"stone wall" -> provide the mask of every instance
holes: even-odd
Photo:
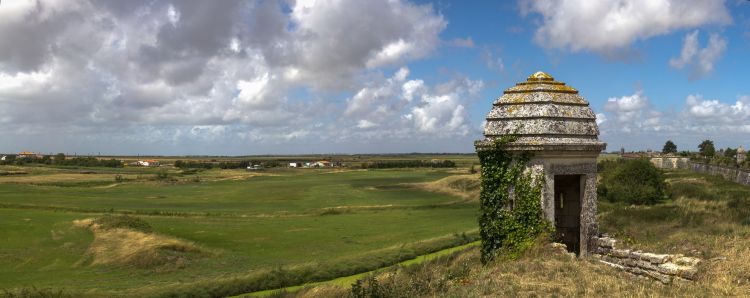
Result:
[[[658,168],[669,169],[688,169],[690,166],[689,158],[681,157],[655,157],[650,159],[650,162]]]
[[[745,171],[740,169],[720,166],[700,163],[690,163],[690,170],[697,172],[723,176],[725,179],[736,182],[741,184],[750,186],[750,172]]]
[[[592,238],[593,251],[590,253],[601,262],[608,265],[638,276],[642,276],[654,279],[666,284],[679,281],[690,281],[695,280],[701,260],[697,258],[687,257],[680,255],[662,254],[658,254],[643,252],[639,250],[622,249],[616,247],[617,240],[606,235]]]
[[[650,162],[659,168],[668,169],[687,169],[696,172],[723,176],[725,179],[736,182],[741,184],[750,186],[750,172],[736,168],[700,163],[690,162],[688,158],[674,157],[655,157],[650,159]]]

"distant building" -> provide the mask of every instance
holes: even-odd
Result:
[[[255,164],[257,165],[252,165],[247,167],[247,170],[250,171],[262,170],[263,168],[264,167],[260,164]]]
[[[8,156],[2,155],[4,156],[0,157],[0,161],[5,161],[7,157]]]
[[[332,165],[330,161],[328,161],[322,160],[324,161],[320,161],[316,162],[314,166],[317,167],[331,167],[331,165]]]
[[[24,151],[25,152],[20,152],[17,156],[17,158],[42,158],[45,157],[41,154],[36,153],[32,152]]]
[[[289,167],[294,168],[302,167],[303,165],[302,163],[298,162],[291,162],[290,164],[289,162]]]
[[[157,160],[139,160],[141,161],[137,161],[130,164],[136,166],[151,167],[158,167],[160,166],[160,162]]]
[[[737,150],[737,154],[736,156],[737,162],[738,164],[742,164],[745,161],[746,157],[746,152],[742,145],[741,144]]]

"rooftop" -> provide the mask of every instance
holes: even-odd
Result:
[[[503,135],[514,134],[518,135],[518,140],[508,145],[510,149],[535,151],[548,150],[602,151],[607,145],[598,140],[599,131],[596,122],[596,117],[586,100],[578,94],[578,90],[557,81],[550,75],[540,71],[529,76],[525,82],[521,82],[505,90],[502,96],[493,103],[493,107],[487,116],[484,131],[485,139],[476,142],[476,146],[480,148],[485,146],[495,139]]]

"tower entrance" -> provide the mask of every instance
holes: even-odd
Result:
[[[577,256],[580,252],[580,229],[581,207],[581,175],[554,175],[554,182],[555,211],[554,211],[556,234],[556,241],[566,245],[569,251],[574,252]]]

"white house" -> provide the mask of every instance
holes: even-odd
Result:
[[[247,169],[249,171],[262,170],[263,168],[264,167],[260,164],[254,164],[256,165],[248,166]]]
[[[0,157],[0,161],[5,161],[7,157],[8,156],[2,155],[4,156]]]
[[[156,167],[160,166],[160,162],[157,160],[140,160],[133,163],[131,164],[136,166],[151,167]]]
[[[302,163],[298,162],[291,162],[290,164],[289,162],[289,167],[293,168],[297,168],[302,166]]]

